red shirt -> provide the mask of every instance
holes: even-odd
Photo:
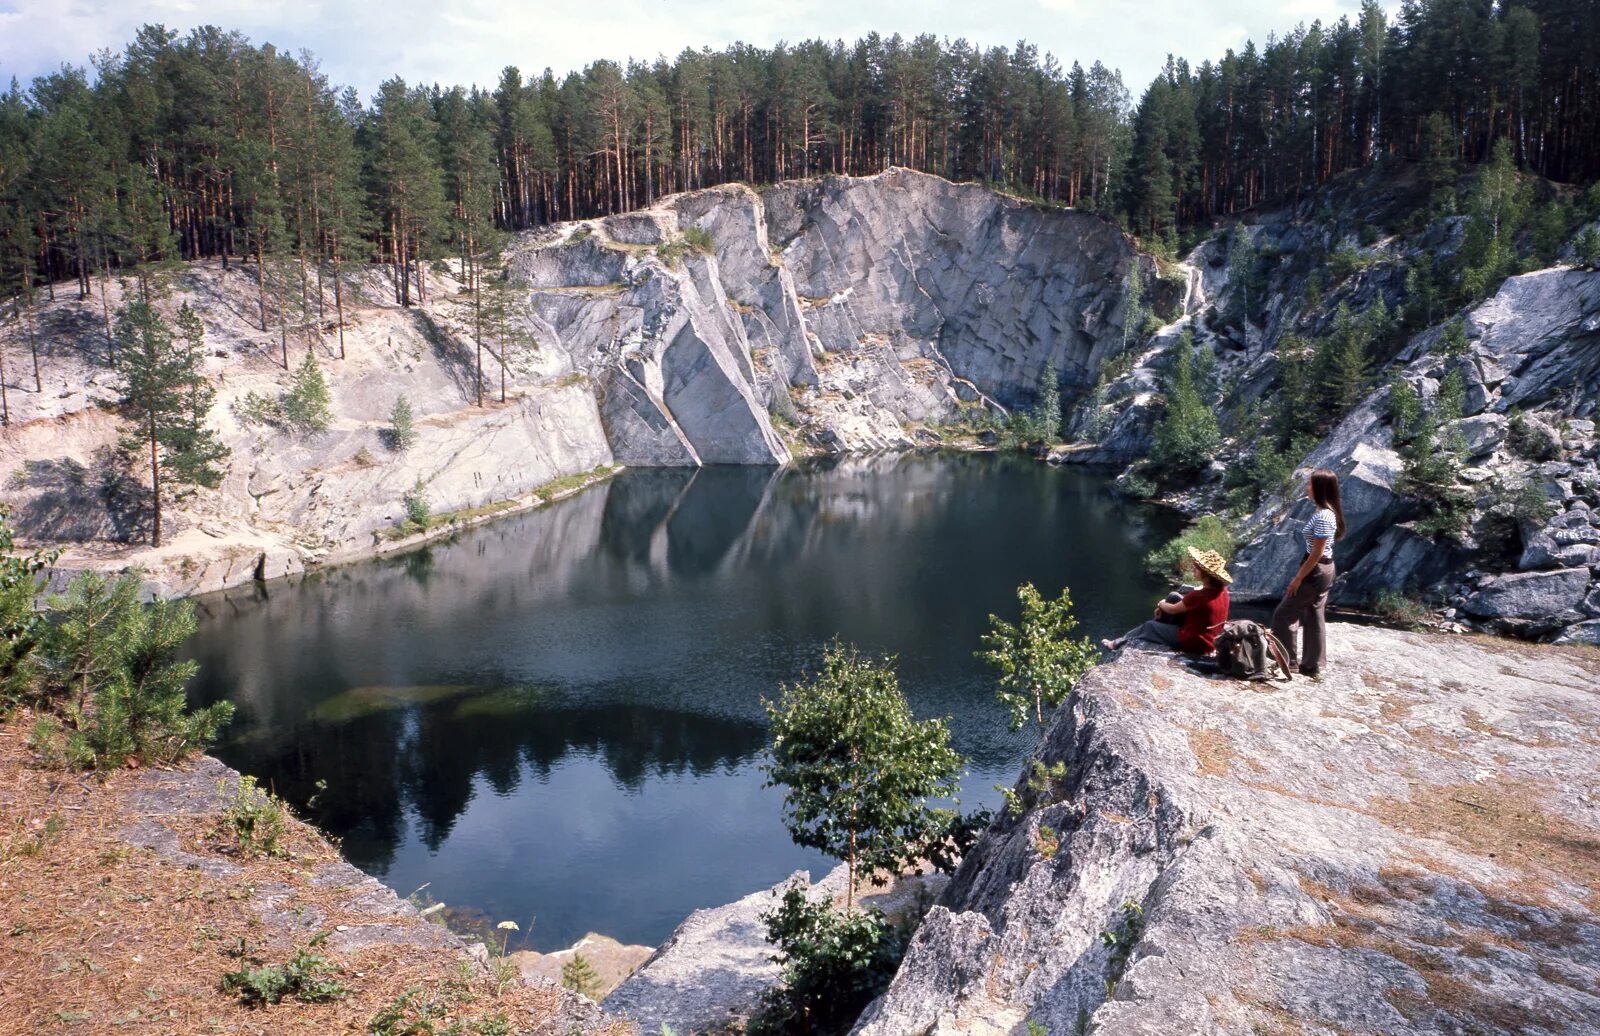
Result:
[[[1214,588],[1205,587],[1184,595],[1182,601],[1187,610],[1182,614],[1182,623],[1179,636],[1179,649],[1185,652],[1202,655],[1210,654],[1214,649],[1215,639],[1222,626],[1227,620],[1229,609],[1229,594],[1226,587]]]

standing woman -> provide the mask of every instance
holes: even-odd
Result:
[[[1285,647],[1292,666],[1297,659],[1300,674],[1319,680],[1326,656],[1326,629],[1325,606],[1334,577],[1333,544],[1344,536],[1346,529],[1337,474],[1322,467],[1314,471],[1310,477],[1307,493],[1317,508],[1302,529],[1306,552],[1273,615],[1272,631]],[[1297,650],[1296,632],[1304,629],[1304,650]]]

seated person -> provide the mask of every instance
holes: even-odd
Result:
[[[1157,605],[1155,617],[1118,638],[1103,640],[1101,645],[1108,650],[1117,650],[1134,641],[1150,643],[1197,655],[1208,655],[1213,651],[1216,637],[1228,617],[1231,576],[1226,570],[1224,559],[1214,551],[1199,551],[1189,546],[1186,559],[1201,582],[1200,587],[1187,593],[1173,593]]]

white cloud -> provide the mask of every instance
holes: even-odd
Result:
[[[1184,0],[1089,4],[1078,0],[1012,0],[984,5],[958,0],[792,0],[782,4],[727,0],[549,0],[392,0],[381,5],[335,0],[289,5],[263,0],[16,0],[8,6],[0,0],[0,76],[27,79],[65,63],[82,65],[94,50],[124,47],[140,24],[156,21],[183,31],[203,22],[241,30],[257,42],[271,41],[291,53],[310,48],[333,80],[370,94],[383,79],[398,74],[411,81],[493,84],[504,66],[513,63],[530,75],[551,67],[561,74],[597,59],[672,57],[686,47],[721,46],[739,40],[763,46],[812,37],[853,39],[872,31],[910,36],[925,32],[987,46],[1009,46],[1024,38],[1066,63],[1099,60],[1121,69],[1134,94],[1160,69],[1170,51],[1195,63],[1302,21],[1356,13],[1359,0],[1215,0],[1207,6]]]

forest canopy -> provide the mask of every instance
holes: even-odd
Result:
[[[984,49],[927,35],[688,50],[671,60],[600,62],[562,76],[505,69],[494,89],[415,85],[393,77],[369,100],[331,82],[309,53],[293,57],[213,26],[183,35],[151,24],[124,49],[0,93],[0,295],[30,302],[38,284],[76,278],[86,294],[91,276],[179,259],[246,258],[260,265],[389,261],[400,275],[435,256],[481,252],[497,233],[642,206],[667,193],[735,181],[757,184],[823,174],[872,174],[893,164],[998,186],[1032,198],[1104,212],[1143,237],[1173,242],[1179,232],[1261,203],[1293,197],[1343,172],[1389,161],[1481,163],[1505,139],[1519,167],[1556,181],[1587,182],[1600,171],[1600,0],[1407,0],[1392,19],[1370,0],[1355,18],[1303,26],[1193,67],[1174,58],[1134,103],[1119,74],[1097,62],[1065,66],[1030,43]]]

